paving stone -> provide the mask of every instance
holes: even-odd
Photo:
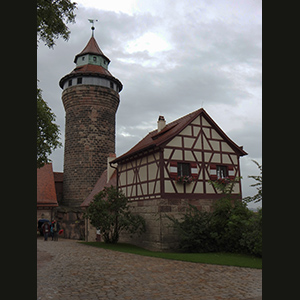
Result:
[[[37,242],[37,299],[42,300],[50,299],[55,300],[83,300],[87,299],[94,300],[102,299],[161,300],[169,300],[194,299],[201,300],[234,299],[255,300],[262,299],[262,270],[236,267],[202,264],[148,257],[102,249],[84,245],[75,240],[61,239],[57,242],[51,241],[46,242],[38,237]]]

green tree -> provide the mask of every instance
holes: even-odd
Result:
[[[98,229],[99,229],[104,239],[105,243],[118,243],[120,233],[124,230],[132,234],[136,233],[141,234],[146,230],[144,217],[132,214],[129,210],[128,200],[124,194],[112,185],[111,187],[105,187],[101,192],[94,196],[94,200],[90,204],[86,212],[85,217],[89,218],[92,225]]]
[[[48,106],[46,102],[42,98],[42,91],[37,87],[37,168],[39,168],[50,161],[48,157],[52,152],[55,148],[63,146],[59,141],[59,126],[54,123],[55,119],[55,115]]]
[[[74,11],[77,5],[68,0],[37,0],[37,46],[40,39],[50,48],[53,48],[55,39],[57,39],[61,36],[64,40],[68,40],[70,32],[65,23],[71,22],[75,22],[75,16]],[[37,167],[39,168],[50,161],[48,157],[56,148],[62,146],[59,140],[59,126],[54,123],[56,117],[42,97],[42,91],[37,86]]]
[[[253,160],[252,160],[257,166],[258,167],[260,171],[260,175],[257,176],[253,175],[247,177],[250,178],[251,178],[257,181],[257,182],[249,186],[253,187],[257,187],[256,188],[258,192],[254,196],[250,196],[243,198],[243,201],[247,203],[252,202],[256,203],[262,201],[262,165],[260,165],[257,161]]]
[[[37,0],[37,41],[42,40],[49,48],[53,48],[55,44],[55,39],[61,37],[65,40],[69,40],[70,31],[66,24],[71,22],[74,23],[76,15],[74,13],[77,4],[74,1],[73,3],[69,0]]]

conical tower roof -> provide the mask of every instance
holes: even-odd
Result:
[[[118,87],[118,93],[122,90],[123,86],[121,82],[111,74],[108,70],[108,66],[110,62],[109,58],[104,55],[97,43],[93,35],[89,40],[87,44],[81,52],[75,56],[74,63],[78,66],[70,73],[61,78],[59,82],[59,86],[64,89],[64,83],[69,80],[75,77],[81,76],[98,77],[106,78],[114,82]]]
[[[87,54],[91,54],[100,55],[107,59],[110,62],[109,58],[103,54],[103,53],[99,47],[94,37],[92,36],[85,47],[80,53],[75,56],[74,63],[76,63],[78,57]]]

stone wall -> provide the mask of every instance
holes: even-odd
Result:
[[[79,206],[92,190],[95,184],[103,172],[106,168],[108,153],[115,153],[115,116],[119,103],[119,94],[115,91],[109,88],[92,85],[76,85],[63,90],[62,99],[66,113],[64,161],[63,195],[62,206]]]
[[[55,209],[55,219],[59,222],[60,226],[60,229],[63,229],[63,233],[62,233],[61,237],[65,238],[83,240],[85,239],[85,222],[83,216],[83,211],[81,208],[71,207],[63,207],[61,206]]]
[[[152,250],[166,251],[169,250],[175,250],[179,244],[178,233],[174,230],[172,221],[166,216],[172,216],[178,219],[182,218],[189,204],[195,205],[199,209],[203,211],[212,211],[213,200],[205,199],[155,199],[153,200],[147,200],[135,201],[130,203],[131,211],[144,217],[146,221],[146,232],[139,237],[135,236],[131,238],[128,233],[123,232],[120,237],[120,242],[127,242]]]
[[[51,221],[54,215],[53,210],[54,209],[56,208],[37,208],[37,221],[41,219],[49,219],[47,220]]]

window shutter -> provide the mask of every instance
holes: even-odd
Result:
[[[210,164],[210,180],[217,180],[217,166],[214,164]]]
[[[191,175],[194,180],[196,180],[198,178],[198,174],[197,163],[190,163],[191,169]]]
[[[235,176],[235,171],[233,166],[231,165],[227,167],[228,171],[228,175],[229,179],[233,180],[235,178],[234,174]]]
[[[177,169],[177,162],[171,161],[170,164],[170,171],[169,169],[170,176],[172,179],[176,179],[178,175],[176,174],[178,174]]]

